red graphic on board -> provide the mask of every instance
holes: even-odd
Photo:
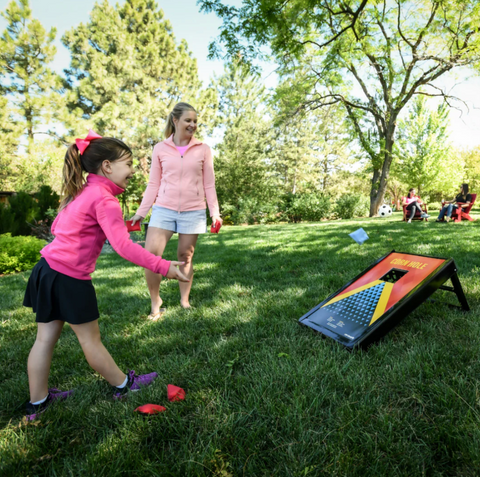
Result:
[[[435,270],[443,264],[446,260],[407,254],[395,253],[390,254],[379,263],[361,277],[340,293],[337,297],[363,286],[380,279],[392,269],[403,270],[408,272],[394,283],[388,302],[385,308],[385,312],[416,287]]]

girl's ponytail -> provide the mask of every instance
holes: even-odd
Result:
[[[59,210],[65,208],[80,192],[84,186],[85,182],[82,172],[97,174],[101,168],[104,161],[114,162],[123,158],[133,156],[131,149],[124,143],[118,139],[107,137],[95,137],[90,139],[86,146],[81,154],[76,144],[70,145],[65,156],[63,171],[63,179],[62,192],[63,198]]]
[[[79,150],[75,143],[69,146],[69,147],[65,156],[63,171],[63,177],[62,194],[64,197],[61,202],[59,210],[61,210],[71,202],[81,190],[84,184],[83,171]]]
[[[175,125],[173,119],[173,112],[170,112],[167,118],[166,125],[164,132],[164,136],[165,138],[169,138],[175,131]]]

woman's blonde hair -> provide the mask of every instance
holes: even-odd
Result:
[[[181,102],[176,104],[172,111],[169,114],[167,118],[167,123],[164,132],[164,137],[169,138],[175,131],[175,125],[173,119],[179,120],[183,113],[188,111],[192,111],[196,112],[195,108],[189,104],[184,102]]]

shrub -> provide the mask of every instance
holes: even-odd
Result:
[[[43,185],[38,193],[35,194],[35,198],[37,199],[38,208],[37,212],[36,219],[40,221],[48,221],[50,217],[49,211],[53,209],[53,210],[57,210],[59,206],[60,196],[47,185]]]
[[[427,201],[427,204],[428,210],[430,214],[437,212],[439,212],[442,207],[442,206],[441,202],[434,202],[428,203]]]
[[[247,196],[239,199],[237,207],[231,204],[222,204],[222,215],[224,220],[224,224],[242,224],[247,223],[250,225],[257,223],[263,224],[277,222],[279,221],[278,207],[276,203],[263,201],[262,201],[254,197]]]
[[[0,234],[11,232],[14,226],[15,222],[15,218],[14,214],[9,206],[4,204],[0,204]]]
[[[370,202],[368,198],[362,195],[356,194],[347,194],[340,196],[335,205],[335,212],[339,218],[345,219],[349,219],[355,217],[361,217],[368,216],[369,212],[369,208]]]
[[[45,245],[45,241],[32,237],[23,237],[25,236],[12,237],[10,233],[0,235],[0,273],[3,274],[18,272],[31,269],[40,258],[40,251]]]
[[[292,197],[287,195],[284,200],[287,205],[286,213],[288,217],[289,221],[298,222],[302,220],[305,221],[319,221],[319,220],[330,217],[331,207],[331,202],[329,197],[321,193],[306,193],[302,194],[296,194]]]
[[[224,225],[234,225],[235,223],[233,219],[233,215],[235,214],[236,208],[233,204],[227,203],[222,203],[221,206],[221,213]]]
[[[13,212],[15,219],[14,223],[11,229],[12,236],[23,235],[30,235],[31,231],[29,224],[34,220],[37,213],[38,207],[33,198],[28,194],[24,192],[20,192],[15,195],[12,195],[9,200],[11,212]]]

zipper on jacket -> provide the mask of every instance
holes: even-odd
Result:
[[[180,205],[181,207],[181,184],[183,173],[183,155],[181,155],[181,167],[180,180],[180,184],[179,199],[178,212],[182,211],[181,210]]]

